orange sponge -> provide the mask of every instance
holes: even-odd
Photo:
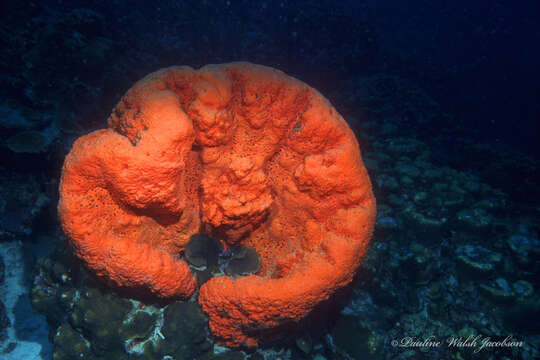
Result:
[[[284,324],[298,321],[339,288],[350,282],[367,249],[376,216],[375,201],[355,137],[343,119],[323,96],[305,84],[277,70],[247,63],[207,65],[197,71],[187,67],[171,67],[149,75],[134,85],[115,108],[109,120],[109,129],[94,132],[79,139],[66,159],[61,180],[59,211],[63,227],[77,254],[93,272],[116,286],[143,289],[161,297],[186,297],[193,293],[196,283],[185,262],[178,260],[191,235],[201,232],[212,234],[228,246],[240,243],[254,248],[261,257],[261,268],[257,274],[235,279],[224,277],[212,278],[201,287],[199,301],[210,319],[211,331],[225,344],[231,346],[256,346],[265,332]]]

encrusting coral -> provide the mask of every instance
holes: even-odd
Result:
[[[301,320],[320,302],[351,281],[367,249],[376,217],[375,202],[355,137],[343,119],[323,96],[305,84],[274,69],[245,62],[206,66],[196,71],[188,67],[171,67],[153,73],[136,83],[123,97],[108,120],[109,128],[93,132],[77,140],[65,161],[60,188],[59,211],[63,227],[76,253],[95,274],[117,287],[142,290],[163,298],[186,298],[194,292],[196,283],[181,255],[191,236],[200,233],[207,233],[222,241],[226,248],[240,244],[251,247],[260,255],[261,263],[257,274],[234,278],[224,276],[211,278],[201,286],[198,300],[209,317],[211,331],[227,346],[257,346],[265,335],[277,327]]]

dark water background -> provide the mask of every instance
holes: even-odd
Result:
[[[537,140],[540,92],[540,54],[539,5],[537,1],[353,1],[159,1],[155,2],[113,1],[74,1],[4,2],[2,13],[7,18],[4,24],[7,33],[23,26],[29,27],[39,17],[52,12],[64,13],[77,8],[91,8],[101,15],[100,20],[75,30],[87,37],[100,36],[115,42],[105,56],[108,64],[114,65],[114,56],[124,56],[134,78],[162,66],[184,64],[196,67],[206,64],[242,60],[273,66],[301,79],[328,96],[335,85],[350,77],[383,71],[408,78],[427,90],[434,99],[455,116],[455,121],[474,132],[476,137],[493,144],[501,144],[539,156],[540,152]],[[128,81],[104,84],[106,90],[124,91],[129,85]],[[58,71],[62,71],[64,54],[56,53]],[[439,124],[432,122],[430,130],[436,134]],[[85,76],[93,77],[91,69],[84,69]],[[5,58],[4,62],[18,61],[16,58]],[[111,96],[109,101],[114,104],[118,97]],[[3,38],[4,45],[10,46],[9,39]],[[93,71],[98,72],[105,70],[98,66]],[[65,72],[81,70],[65,68]]]

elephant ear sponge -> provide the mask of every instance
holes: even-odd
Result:
[[[164,298],[185,297],[193,293],[196,283],[181,255],[191,236],[200,232],[210,234],[230,247],[240,245],[253,248],[261,259],[258,273],[238,278],[214,277],[201,286],[198,300],[209,317],[210,328],[223,344],[230,346],[255,346],[281,329],[302,319],[320,302],[351,281],[367,250],[376,215],[375,201],[355,137],[343,119],[323,96],[305,84],[275,69],[246,63],[207,65],[197,71],[187,67],[170,67],[149,75],[134,85],[121,100],[109,119],[109,129],[94,132],[77,140],[65,162],[61,181],[59,211],[63,227],[76,253],[93,272],[115,286],[147,291]]]

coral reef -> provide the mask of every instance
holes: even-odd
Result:
[[[502,184],[505,178],[511,186],[515,181],[507,174],[513,174],[519,154],[490,152],[484,153],[461,151],[459,168],[442,164],[437,140],[432,136],[422,139],[414,135],[424,116],[416,112],[426,106],[412,107],[406,124],[399,111],[409,107],[407,97],[401,100],[379,95],[373,87],[358,90],[387,109],[380,113],[371,112],[372,121],[364,121],[358,130],[366,166],[370,172],[378,202],[378,215],[372,244],[352,288],[351,298],[334,298],[329,303],[338,304],[336,322],[323,320],[325,313],[316,310],[318,324],[311,323],[268,347],[261,347],[253,353],[234,351],[217,344],[193,299],[189,303],[174,302],[164,307],[133,301],[118,333],[129,333],[124,327],[140,328],[128,339],[117,336],[107,349],[119,359],[126,357],[155,358],[173,355],[178,358],[273,360],[278,359],[310,359],[391,358],[461,359],[475,356],[488,359],[538,359],[538,325],[532,320],[540,311],[538,298],[539,232],[535,214],[538,208],[534,195],[526,201],[517,200],[509,185],[502,189],[492,183]],[[98,353],[105,346],[101,337],[90,337],[97,328],[89,322],[75,329],[70,325],[72,309],[83,314],[104,296],[116,307],[118,294],[107,295],[112,289],[94,289],[98,284],[74,261],[61,261],[56,255],[39,261],[39,273],[34,278],[33,305],[46,315],[51,324],[56,356],[87,357],[93,359],[106,359],[108,354]],[[431,349],[392,347],[391,340],[409,336],[420,340],[434,335],[438,338],[478,336],[498,339],[512,333],[515,340],[524,341],[521,348],[484,349],[480,354],[473,355],[470,350],[446,347]],[[189,265],[200,283],[223,279],[225,259],[231,259],[237,245],[221,244],[211,252],[212,271],[194,269],[201,266]],[[524,181],[538,169],[538,163],[523,156],[520,165],[528,170],[514,172]],[[177,310],[184,321],[177,333],[164,331],[164,324],[174,325]],[[418,89],[407,89],[404,82],[398,92],[423,98],[426,94]],[[347,114],[348,120],[365,113],[364,104],[351,103],[354,114]],[[437,109],[429,106],[430,118],[445,117]],[[469,164],[482,172],[458,170]],[[212,244],[222,237],[206,233],[205,237],[213,237]],[[411,104],[433,101],[412,99]],[[102,296],[84,297],[88,291]],[[182,337],[181,328],[193,335]],[[182,257],[189,261],[186,248]],[[176,311],[166,311],[171,304]],[[131,318],[139,319],[136,327]],[[481,174],[491,168],[487,177]],[[148,320],[152,329],[147,333]],[[357,99],[352,93],[347,99]]]
[[[63,227],[76,253],[95,274],[119,288],[136,289],[164,298],[186,298],[194,292],[196,283],[186,263],[180,258],[191,236],[199,232],[211,234],[228,246],[240,244],[253,248],[260,257],[260,269],[257,274],[238,278],[219,277],[208,280],[200,288],[199,301],[210,318],[210,329],[225,344],[232,346],[257,346],[260,340],[282,326],[293,325],[304,317],[320,302],[351,281],[365,254],[375,220],[375,202],[355,137],[343,119],[323,96],[303,83],[271,68],[245,63],[206,66],[197,71],[187,67],[171,67],[149,75],[134,85],[121,100],[108,120],[109,129],[96,131],[77,140],[65,161],[60,187],[59,212]]]
[[[538,357],[538,324],[529,320],[540,312],[537,282],[539,247],[537,222],[533,214],[538,211],[524,201],[516,202],[515,179],[508,182],[503,190],[493,184],[503,185],[504,173],[514,173],[509,160],[517,156],[513,153],[497,153],[501,160],[485,161],[496,158],[493,154],[482,157],[469,144],[464,148],[456,139],[456,166],[447,166],[447,157],[441,158],[441,135],[418,137],[426,118],[448,118],[420,89],[405,89],[412,85],[396,79],[379,84],[382,79],[393,79],[388,75],[355,81],[365,86],[347,97],[358,114],[369,114],[370,120],[358,124],[360,142],[365,139],[371,148],[363,153],[366,166],[372,176],[378,211],[373,243],[359,271],[363,276],[356,285],[351,300],[343,310],[342,315],[330,331],[334,352],[349,358],[392,358],[461,359],[482,356],[488,359],[533,359]],[[445,341],[452,338],[465,340],[469,336],[481,339],[503,339],[509,334],[522,343],[519,347],[492,348],[483,354],[472,353],[480,347],[464,349],[445,345],[435,348],[415,348],[404,346],[392,346],[392,340],[408,338],[422,340],[432,338]],[[530,171],[538,168],[538,164],[525,157],[523,163]],[[387,91],[391,84],[399,84],[400,90]],[[537,193],[532,186],[525,184],[532,197]],[[507,170],[498,172],[492,169],[502,167]]]
[[[135,4],[112,1],[85,2],[12,1],[3,6],[0,37],[2,44],[0,102],[0,358],[8,360],[48,358],[54,344],[54,359],[247,359],[251,360],[402,359],[540,359],[540,297],[539,161],[515,149],[538,149],[534,131],[537,90],[535,60],[522,67],[504,60],[506,55],[519,60],[516,51],[492,52],[486,59],[489,43],[514,44],[531,60],[531,47],[524,46],[538,23],[496,2],[489,12],[472,1],[465,13],[462,6],[412,6],[403,2],[404,17],[376,1],[355,3],[355,11],[347,11],[352,3],[324,0],[292,2],[206,1],[139,2]],[[370,248],[352,284],[315,308],[296,331],[253,352],[232,350],[218,344],[194,295],[186,302],[142,302],[95,281],[72,257],[57,220],[58,181],[63,161],[76,138],[103,127],[103,120],[129,87],[148,73],[180,61],[193,67],[242,59],[276,67],[323,92],[355,132],[376,194],[378,215]],[[213,239],[203,262],[190,258],[188,246],[174,255],[176,261],[186,261],[199,287],[206,283],[253,272],[261,276],[265,265],[253,246],[229,242],[225,233],[201,227],[196,234]],[[485,349],[477,353],[458,347],[423,348],[391,347],[391,340],[460,337],[503,338],[511,333],[522,347]],[[473,32],[451,31],[453,35],[473,34],[460,44],[480,52],[456,52],[454,47],[430,47],[446,35],[437,15],[450,20],[457,10]],[[31,281],[33,306],[47,316],[50,328],[26,305]],[[248,272],[234,266],[241,259],[255,266]],[[59,241],[64,256],[46,255]],[[327,304],[335,305],[334,321],[327,321]],[[413,43],[401,40],[409,33],[415,34]],[[425,37],[431,23],[439,30]],[[279,265],[286,269],[291,260],[285,259]],[[520,39],[518,27],[529,33]],[[288,325],[271,331],[284,333]],[[276,236],[281,245],[289,240]]]

